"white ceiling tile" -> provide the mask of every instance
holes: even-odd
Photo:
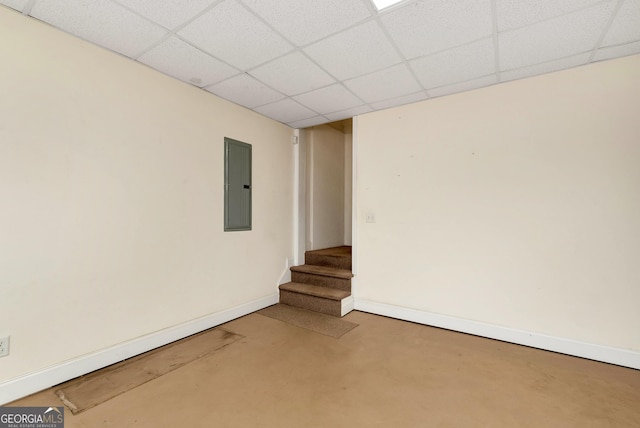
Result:
[[[329,120],[323,116],[316,116],[311,118],[293,122],[287,123],[290,127],[297,129],[301,129],[310,127],[322,124],[329,122]]]
[[[179,36],[228,63],[240,69],[245,70],[280,56],[292,49],[291,45],[241,5],[235,0],[226,0],[205,13],[178,32]]]
[[[0,0],[0,4],[7,6],[16,10],[21,11],[23,10],[25,5],[27,4],[29,0]]]
[[[595,61],[605,60],[640,53],[640,41],[631,43],[625,45],[603,48],[598,50],[594,58],[594,62]]]
[[[592,50],[599,39],[610,17],[615,1],[605,2],[584,10],[512,31],[499,33],[500,64],[502,71],[540,63],[581,53]]]
[[[311,43],[355,24],[371,15],[362,0],[333,0],[311,1],[289,0],[242,0],[246,5],[252,9],[289,40],[298,46],[302,46]]]
[[[117,1],[153,21],[169,29],[173,29],[189,20],[215,2],[217,0],[191,0],[187,1],[181,0],[117,0]]]
[[[436,54],[410,61],[410,64],[423,86],[428,89],[470,80],[495,73],[495,60],[494,47],[492,37]]]
[[[153,49],[144,54],[138,60],[160,71],[184,81],[200,87],[206,86],[221,81],[238,73],[238,70],[233,68],[175,37],[171,37]]]
[[[640,40],[640,0],[626,0],[621,6],[603,42],[602,46],[610,46],[623,44]]]
[[[403,64],[399,64],[390,68],[367,75],[355,78],[345,82],[345,85],[365,102],[370,103],[397,97],[413,93],[422,89],[408,68]]]
[[[347,30],[323,40],[304,49],[309,56],[335,77],[342,80],[379,70],[398,63],[402,60],[376,22],[372,21]]]
[[[355,117],[355,116],[359,115],[373,111],[372,107],[366,106],[362,106],[341,111],[325,115],[330,121],[336,121]]]
[[[209,92],[295,127],[311,126],[368,112],[494,84],[497,80],[508,81],[578,66],[593,61],[640,53],[640,0],[408,0],[377,13],[368,0],[1,0],[0,4],[18,10],[31,9],[32,16],[79,37],[138,60],[164,73],[205,88]],[[498,29],[498,51],[492,36],[496,25]],[[495,9],[496,23],[492,18],[492,5]]]
[[[496,75],[490,75],[478,79],[474,79],[469,81],[446,86],[436,88],[429,90],[429,94],[433,97],[438,97],[476,89],[488,86],[497,83],[497,79]]]
[[[312,111],[289,98],[280,101],[262,106],[254,109],[257,112],[280,122],[285,123],[290,123],[317,116],[317,113]]]
[[[324,114],[352,108],[363,104],[363,102],[341,85],[337,84],[323,88],[293,97],[297,101],[319,113]]]
[[[212,86],[205,88],[207,91],[233,102],[249,108],[253,108],[279,100],[285,96],[244,73],[239,75]]]
[[[250,72],[256,78],[278,90],[288,95],[294,95],[309,91],[335,83],[334,79],[300,52],[295,52],[258,67]]]
[[[376,110],[381,110],[389,108],[403,105],[420,101],[424,100],[429,98],[429,95],[424,91],[419,91],[419,92],[401,97],[391,99],[372,104],[372,107]]]
[[[473,41],[491,35],[493,30],[491,7],[491,0],[427,0],[420,2],[414,2],[382,15],[380,19],[407,60],[437,52]]]
[[[145,49],[161,40],[168,32],[161,27],[151,23],[132,12],[113,2],[101,0],[57,0],[55,1],[38,1],[31,11],[30,15],[79,37],[130,57],[134,57]]]
[[[496,0],[496,8],[498,24],[498,30],[503,31],[517,28],[532,24],[592,6],[603,0],[538,0],[534,1],[528,0]]]
[[[502,82],[529,77],[561,70],[574,67],[585,64],[588,62],[592,52],[585,53],[544,63],[512,70],[504,71],[500,73],[500,79]]]

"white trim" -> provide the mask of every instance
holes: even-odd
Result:
[[[311,132],[306,147],[306,168],[305,172],[306,182],[306,202],[306,227],[305,250],[316,250],[314,242],[314,162],[315,135]]]
[[[307,169],[306,160],[309,135],[308,131],[304,130],[297,130],[299,135],[296,158],[297,166],[297,175],[296,179],[298,184],[298,188],[297,192],[298,196],[298,214],[295,226],[298,230],[297,239],[297,253],[294,261],[294,265],[301,265],[305,264],[305,252],[307,248],[307,222],[308,218],[307,211]]]
[[[361,311],[417,323],[451,330],[522,345],[593,360],[636,369],[640,369],[640,351],[606,346],[516,329],[423,311],[359,299],[355,299],[355,309]]]
[[[357,242],[358,228],[358,192],[357,183],[358,179],[357,170],[357,157],[358,135],[358,116],[352,117],[352,275],[356,276],[358,267],[357,258],[358,240]],[[352,295],[356,290],[354,282],[352,278]]]
[[[341,300],[341,317],[345,316],[347,314],[353,310],[355,305],[355,301],[352,295],[349,296]]]
[[[225,310],[204,316],[200,318],[141,337],[114,346],[104,350],[69,360],[48,368],[41,370],[0,383],[0,405],[6,404],[10,402],[58,384],[167,344],[238,318],[277,303],[279,298],[277,293]]]
[[[299,250],[299,205],[300,165],[299,159],[300,135],[299,129],[293,129],[293,136],[294,140],[293,147],[293,220],[292,224],[293,230],[293,246],[292,251],[293,265],[297,265],[299,262],[298,258]]]
[[[286,283],[291,282],[291,274],[290,267],[295,265],[294,261],[293,263],[293,258],[287,258],[284,262],[284,267],[280,277],[280,281],[279,279],[278,284],[279,285]]]

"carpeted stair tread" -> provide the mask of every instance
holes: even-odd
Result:
[[[336,257],[351,257],[351,246],[342,246],[340,247],[336,247],[324,249],[314,250],[307,251],[306,254],[313,254],[329,256]]]
[[[325,266],[307,265],[302,265],[300,266],[291,266],[291,271],[318,275],[337,278],[347,279],[351,279],[353,275],[351,271],[347,269],[343,269]]]
[[[305,253],[305,263],[309,265],[325,266],[351,270],[352,266],[352,251],[351,246],[342,246],[338,247],[307,251]]]
[[[279,286],[279,290],[283,290],[323,298],[339,301],[351,295],[351,292],[340,290],[319,286],[294,282],[289,282]]]

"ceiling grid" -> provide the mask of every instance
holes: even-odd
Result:
[[[406,0],[379,11],[369,0],[57,0],[0,0],[0,4],[157,70],[295,128],[306,127],[343,119],[368,112],[475,89],[604,60],[640,53],[640,0]]]

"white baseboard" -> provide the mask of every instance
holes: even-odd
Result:
[[[617,365],[636,369],[640,369],[640,352],[628,349],[610,347],[532,332],[505,327],[412,309],[375,302],[359,299],[355,299],[355,306],[356,310],[436,327],[536,348],[574,356]]]
[[[107,349],[73,359],[48,368],[9,380],[0,384],[0,405],[6,404],[10,402],[58,384],[167,344],[227,322],[272,305],[278,303],[278,294],[274,294],[219,312],[215,313],[120,344]]]

